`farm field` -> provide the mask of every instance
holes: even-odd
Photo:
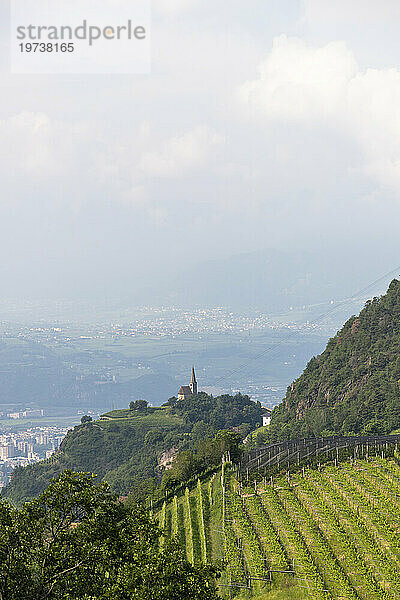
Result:
[[[213,476],[162,507],[157,516],[166,536],[176,536],[191,562],[224,560],[225,568],[219,581],[221,596],[262,600],[305,599],[328,600],[393,600],[400,598],[400,468],[393,460],[374,458],[368,461],[346,462],[337,467],[327,466],[319,471],[312,469],[270,482],[262,482],[249,487],[242,486],[228,465]]]

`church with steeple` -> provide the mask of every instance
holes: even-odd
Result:
[[[181,387],[178,393],[178,400],[185,400],[190,398],[198,393],[198,389],[194,367],[192,367],[191,379],[189,385],[187,386],[181,386]]]

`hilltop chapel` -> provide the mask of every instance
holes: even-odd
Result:
[[[181,387],[178,393],[178,400],[185,400],[191,398],[192,396],[197,394],[198,390],[194,366],[192,369],[190,384],[187,386],[181,386]]]

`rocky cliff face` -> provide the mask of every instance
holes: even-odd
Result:
[[[162,470],[170,470],[172,467],[173,462],[175,459],[178,453],[178,449],[174,447],[162,453],[159,459],[158,464],[158,468]]]

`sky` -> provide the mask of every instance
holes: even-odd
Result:
[[[0,208],[0,275],[3,295],[12,298],[121,298],[203,261],[271,248],[295,253],[300,250],[334,253],[338,247],[365,262],[371,252],[384,254],[382,273],[399,265],[398,226],[400,215],[400,5],[397,0],[182,0],[153,0],[152,67],[150,75],[10,75],[3,63],[0,100],[0,176],[2,184]],[[4,51],[6,26],[0,27]]]

